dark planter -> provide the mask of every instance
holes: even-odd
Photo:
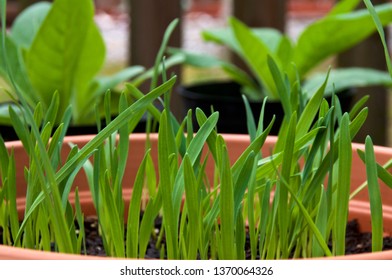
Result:
[[[67,131],[66,135],[68,136],[87,135],[94,135],[98,133],[97,127],[93,125],[82,125],[78,126],[70,126]],[[14,141],[19,140],[19,139],[13,127],[11,126],[4,125],[0,125],[0,134],[4,141]],[[139,123],[134,130],[134,132],[136,132],[141,133],[146,131],[146,120],[142,119]],[[105,125],[103,121],[102,127],[103,129]]]
[[[68,128],[66,134],[67,136],[86,135],[93,135],[98,133],[97,126],[92,124],[80,125],[73,125],[71,124]],[[0,124],[0,134],[4,141],[14,141],[19,139],[13,127],[9,125]],[[146,132],[147,117],[145,114],[142,118],[137,125],[133,131],[136,132],[142,133]],[[101,130],[106,126],[105,120],[101,120]],[[8,106],[8,104],[0,104],[0,106]],[[157,133],[157,128],[152,131]]]
[[[217,83],[206,83],[185,87],[179,86],[179,93],[182,97],[184,104],[184,115],[190,109],[200,108],[206,114],[213,111],[219,112],[219,119],[217,127],[220,133],[230,133],[247,134],[246,119],[246,112],[244,103],[241,96],[240,85],[233,82],[221,82]],[[283,110],[280,102],[269,102],[266,108],[264,119],[264,125],[268,124],[271,120],[274,114],[276,115],[276,120],[272,130],[271,134],[276,135],[282,121],[283,114]],[[253,114],[257,120],[261,110],[261,102],[249,101]],[[194,125],[198,126],[196,120],[194,117]]]
[[[246,112],[244,103],[241,96],[241,86],[233,82],[218,82],[214,83],[206,83],[189,86],[179,86],[178,91],[182,98],[184,107],[184,117],[189,109],[195,110],[196,108],[200,108],[206,113],[214,111],[219,112],[219,119],[217,127],[220,133],[224,133],[247,134],[246,119]],[[284,115],[282,104],[278,101],[268,101],[266,105],[264,116],[264,127],[267,126],[275,115],[275,122],[270,133],[272,135],[277,135],[279,131]],[[339,97],[343,111],[349,111],[353,97],[352,90],[339,93]],[[262,105],[262,101],[249,101],[256,123],[259,118]],[[194,115],[193,123],[197,127],[197,122]],[[330,97],[326,99],[330,102]]]

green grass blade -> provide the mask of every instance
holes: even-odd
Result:
[[[184,175],[185,195],[186,193],[185,200],[188,211],[188,216],[189,236],[187,252],[187,258],[191,260],[197,259],[198,248],[201,226],[200,228],[201,215],[199,199],[199,189],[197,183],[198,182],[194,173],[191,161],[187,153],[184,159]]]
[[[177,25],[179,21],[179,19],[174,19],[167,27],[163,37],[161,45],[155,60],[153,75],[151,83],[151,88],[149,89],[152,89],[156,87],[159,75],[159,66],[161,63],[163,59],[164,53],[166,49],[169,42],[170,37]]]
[[[49,107],[46,112],[44,121],[43,123],[44,125],[48,123],[54,124],[56,123],[56,119],[58,115],[58,111],[60,106],[60,99],[59,92],[57,91],[55,91],[52,97]]]
[[[268,56],[267,60],[268,66],[270,71],[277,90],[278,95],[283,107],[285,114],[285,118],[291,118],[291,115],[293,112],[290,99],[290,90],[287,86],[284,75],[282,77],[282,72],[277,63],[271,56]]]
[[[82,148],[76,156],[71,159],[57,172],[55,181],[60,183],[70,175],[78,165],[86,159],[98,147],[102,144],[104,140],[108,138],[117,128],[123,124],[133,116],[140,114],[140,118],[148,105],[165,92],[172,87],[175,82],[176,78],[174,77],[167,82],[158,87],[142,98],[129,107],[100,132],[97,136]],[[25,216],[27,219],[44,200],[45,196],[43,191],[35,200],[27,211]],[[27,221],[24,221],[21,226],[17,238],[21,238],[22,231]],[[61,218],[57,218],[53,221],[61,221]],[[63,233],[67,230],[58,230]],[[59,206],[61,203],[59,197]],[[50,166],[50,164],[46,164],[46,166]],[[58,211],[57,215],[61,215]],[[137,122],[139,120],[133,120]],[[71,249],[71,246],[67,247]]]
[[[297,130],[296,134],[301,137],[302,136],[306,134],[311,126],[315,117],[317,114],[321,105],[322,100],[323,100],[325,88],[327,84],[328,81],[329,71],[324,82],[322,85],[312,97],[309,101],[300,117],[299,122],[298,120]]]
[[[147,247],[149,243],[151,235],[154,229],[154,223],[155,219],[159,213],[162,205],[162,199],[161,192],[158,192],[157,196],[149,200],[145,209],[144,210],[143,217],[140,225],[139,244],[139,258],[144,258],[147,250]]]
[[[326,191],[324,190],[324,186],[321,186],[321,196],[318,208],[317,215],[315,223],[321,235],[326,242],[327,237],[328,213],[328,208]],[[317,241],[317,239],[314,235],[313,237],[312,244],[313,242],[312,251],[312,257],[320,257],[324,256],[325,253],[322,247]]]
[[[234,217],[235,221],[241,213],[240,212],[245,193],[249,183],[255,162],[255,153],[252,151],[248,156],[242,167],[241,171],[239,173],[238,177],[234,183]]]
[[[256,136],[256,125],[254,117],[248,100],[245,95],[242,95],[242,98],[245,106],[246,114],[247,125],[248,133],[250,137],[251,140],[254,140]]]
[[[119,137],[118,150],[118,156],[113,160],[118,162],[117,167],[116,174],[114,182],[114,190],[115,194],[114,194],[118,204],[122,203],[122,184],[126,167],[129,151],[129,138],[128,123],[119,128],[118,133]],[[119,107],[119,113],[125,111],[128,105],[126,98],[123,93],[120,98]]]
[[[188,147],[186,153],[187,151],[193,166],[199,157],[203,148],[204,148],[206,142],[209,137],[213,132],[215,127],[218,121],[219,116],[218,112],[212,114],[202,126],[193,138]],[[180,164],[179,170],[175,179],[173,192],[174,210],[177,216],[179,215],[183,192],[184,188],[183,183],[183,164]]]
[[[19,230],[19,221],[17,208],[16,179],[16,164],[14,154],[12,150],[9,158],[8,167],[7,183],[8,185],[7,191],[7,195],[9,203],[9,207],[8,211],[10,219],[10,223],[11,231],[13,237],[17,236],[17,234]]]
[[[264,191],[260,196],[260,214],[259,235],[259,251],[261,259],[263,250],[264,252],[263,248],[265,248],[266,244],[265,242],[267,237],[266,235],[267,231],[269,217],[271,217],[270,205],[271,197],[271,184],[269,180],[265,185],[265,187]]]
[[[245,250],[244,250],[246,243],[246,226],[243,215],[238,215],[235,221],[236,223],[235,231],[236,249],[236,259],[241,260],[245,260],[246,258]]]
[[[113,256],[123,258],[125,257],[124,230],[124,221],[122,217],[121,209],[121,205],[117,205],[116,200],[112,192],[111,193],[109,174],[106,170],[104,177],[105,183],[101,186],[102,190],[102,204],[103,208],[101,209],[99,218],[100,224],[102,228],[104,238],[106,237],[107,244],[106,249],[109,247],[111,249],[106,253],[110,256]],[[102,209],[110,209],[110,211],[102,211]],[[103,222],[101,217],[104,216]]]
[[[220,190],[221,199],[220,200],[220,226],[221,232],[222,252],[222,256],[220,256],[220,259],[232,260],[236,258],[235,239],[234,230],[235,226],[234,215],[234,185],[232,179],[232,175],[230,166],[230,162],[226,146],[222,137],[218,135],[217,144],[217,149],[220,153],[222,157],[219,168],[220,170],[221,185]]]
[[[377,163],[376,162],[377,168],[377,173],[379,177],[386,185],[387,186],[392,189],[392,174],[387,171],[387,169],[391,167],[392,163],[392,161],[391,160],[386,163],[386,164],[382,166]],[[362,151],[358,149],[357,151],[359,156],[364,163],[366,163],[364,150]],[[358,193],[358,192],[363,189],[361,187],[354,192],[354,193]],[[366,184],[364,184],[364,187],[366,187]]]
[[[327,244],[324,239],[324,238],[318,229],[315,223],[313,222],[312,217],[308,211],[307,210],[305,206],[290,187],[288,183],[283,180],[281,180],[282,184],[280,185],[285,187],[290,194],[293,199],[298,206],[302,214],[308,225],[315,237],[320,246],[322,247],[326,256],[332,256],[332,254]],[[347,223],[347,221],[344,222]]]
[[[78,188],[76,188],[75,191],[75,202],[76,220],[77,222],[79,227],[79,231],[78,235],[80,236],[78,238],[77,253],[81,254],[80,253],[80,248],[83,247],[84,252],[87,252],[86,247],[85,227],[84,226],[84,216],[81,207],[80,201]]]
[[[371,139],[368,135],[365,142],[365,154],[366,170],[368,185],[368,189],[370,201],[371,218],[372,228],[372,252],[382,251],[383,245],[383,212],[381,196],[380,187],[378,181],[377,166],[374,151],[373,144]]]
[[[82,160],[84,158],[99,146],[106,139],[114,132],[118,129],[117,128],[136,115],[143,113],[146,108],[155,100],[160,96],[170,89],[174,84],[176,80],[176,77],[174,77],[169,80],[146,95],[133,104],[120,114],[109,124],[95,137],[81,149],[78,155],[68,162],[57,172],[56,177],[56,182],[61,182],[68,174],[72,172],[74,166],[78,165],[78,161]],[[137,118],[135,121],[138,122]]]
[[[282,258],[288,258],[288,238],[286,238],[289,230],[289,225],[290,215],[288,205],[288,192],[286,188],[281,188],[279,192],[279,198],[278,196],[279,204],[278,214],[279,232],[281,237],[280,240],[280,248],[282,252]],[[297,117],[296,112],[292,115],[290,122],[285,143],[286,143],[283,153],[282,165],[282,169],[281,173],[282,179],[290,185],[290,179],[292,170],[292,166],[294,157],[295,137],[295,133],[297,121]]]
[[[338,158],[339,162],[338,167],[338,180],[336,194],[338,198],[336,201],[335,228],[334,238],[335,242],[334,246],[336,255],[345,255],[345,241],[348,211],[349,198],[351,181],[352,152],[351,143],[351,139],[349,127],[349,117],[346,112],[343,116],[341,125],[338,145],[339,149],[338,154]]]
[[[384,50],[385,60],[387,64],[388,70],[392,78],[392,65],[391,58],[389,52],[388,45],[385,34],[384,30],[383,25],[371,1],[369,0],[364,0],[364,2],[373,20],[380,37]]]
[[[350,119],[354,119],[355,116],[361,111],[368,100],[369,99],[369,95],[365,95],[367,96],[364,96],[354,104],[349,113],[350,115]]]
[[[128,258],[136,258],[139,256],[138,252],[140,221],[140,215],[143,190],[144,181],[145,181],[146,168],[148,157],[151,151],[147,151],[139,167],[138,173],[136,174],[135,181],[132,191],[132,196],[129,207],[128,212],[127,232],[126,239],[126,254]]]
[[[173,190],[173,180],[171,177],[172,173],[170,159],[171,155],[170,153],[171,149],[170,144],[171,131],[169,131],[169,125],[167,119],[167,113],[165,109],[162,113],[159,130],[158,151],[158,164],[159,174],[163,175],[165,176],[160,176],[160,188],[162,189],[163,209],[165,219],[164,221],[167,244],[167,253],[169,259],[177,259],[178,255],[178,219],[177,221],[178,215],[175,215],[172,196]]]

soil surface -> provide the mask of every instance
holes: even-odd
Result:
[[[353,220],[348,223],[347,227],[346,236],[346,255],[362,253],[371,252],[372,247],[371,240],[371,233],[364,233],[360,231],[359,225],[356,220]],[[95,219],[88,218],[85,225],[86,235],[87,255],[94,255],[105,256],[105,254],[101,237],[98,235],[97,231],[98,225]],[[147,250],[146,259],[153,258],[158,259],[160,258],[160,254],[159,250],[155,248],[155,240],[151,239]],[[392,237],[384,237],[383,250],[388,250],[392,249]],[[161,222],[160,218],[156,222],[156,228],[160,228]],[[245,253],[250,257],[250,249]],[[249,243],[245,245],[249,247]]]
[[[346,241],[346,255],[371,252],[371,234],[360,232],[359,225],[356,220],[352,220],[347,224]],[[97,219],[94,217],[86,217],[85,220],[86,242],[86,251],[87,255],[100,256],[106,256],[104,249],[102,238],[99,236]],[[155,248],[156,241],[151,238],[145,258],[148,259],[160,259],[160,254],[159,250]],[[392,249],[392,237],[384,237],[383,250],[388,250]],[[161,219],[157,218],[155,228],[161,228]],[[0,228],[0,244],[2,244],[3,237],[2,234],[2,228]],[[246,255],[250,257],[250,250],[247,249]],[[245,245],[249,247],[249,243]],[[85,254],[84,250],[81,254]]]

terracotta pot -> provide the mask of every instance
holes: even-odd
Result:
[[[0,259],[103,259],[98,257],[54,253],[23,249],[0,245]],[[130,148],[130,153],[132,156],[128,161],[127,179],[124,183],[124,191],[125,197],[129,197],[134,176],[143,156],[145,140],[145,134],[133,134],[130,138],[131,143]],[[358,219],[361,229],[365,231],[370,231],[371,227],[369,214],[370,212],[368,201],[367,192],[361,192],[350,204],[350,208],[349,219]],[[233,163],[249,144],[249,138],[245,135],[233,135],[227,134],[223,136],[226,139],[231,160]],[[79,188],[79,193],[82,207],[85,215],[94,214],[94,209],[92,205],[91,198],[85,177],[81,172],[76,178],[75,183]],[[383,202],[385,235],[392,235],[392,199],[391,190],[382,184],[381,189]],[[356,187],[365,181],[366,174],[364,165],[357,155],[356,149],[364,149],[364,145],[360,144],[353,144],[353,157],[352,186]],[[19,141],[5,143],[9,149],[13,146],[16,157],[17,170],[23,170],[23,166],[27,165],[27,160],[25,152]],[[339,257],[345,259],[392,259],[392,250],[376,253],[369,253]],[[23,172],[19,172],[17,180],[18,187],[17,200],[20,215],[23,215],[25,187],[23,177]],[[375,149],[377,161],[382,164],[388,161],[392,156],[392,148],[378,147],[376,145]],[[89,141],[93,136],[67,136],[65,143],[71,142],[81,147]],[[268,155],[271,148],[276,142],[276,137],[270,136],[263,147],[263,151],[264,155]],[[157,134],[151,134],[153,160],[157,159],[156,151],[157,147]],[[69,150],[68,144],[64,148],[64,156]],[[212,177],[212,172],[208,175]]]

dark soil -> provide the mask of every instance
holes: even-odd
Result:
[[[371,237],[371,233],[364,233],[360,232],[359,223],[355,220],[349,222],[347,226],[346,237],[346,255],[363,253],[370,252],[372,248]],[[389,237],[384,237],[383,250],[388,250],[392,249],[392,237],[388,236]]]
[[[359,225],[356,220],[353,220],[348,223],[347,227],[346,236],[346,255],[357,254],[362,253],[371,252],[372,247],[371,240],[371,233],[364,233],[360,231]],[[85,224],[86,235],[87,251],[88,255],[94,255],[105,256],[102,240],[97,233],[97,221],[90,219],[86,219],[86,226]],[[156,240],[151,239],[145,258],[153,258],[158,259],[160,258],[160,254],[159,250],[155,248]],[[392,249],[392,237],[384,237],[383,250],[388,250]],[[156,227],[160,228],[161,224],[161,220],[159,218],[156,222]],[[250,257],[250,248],[246,254]],[[249,244],[245,244],[249,246]]]
[[[371,252],[371,234],[361,232],[357,220],[352,220],[347,224],[346,241],[346,255]],[[96,217],[87,217],[85,220],[86,242],[86,251],[87,255],[100,256],[106,256],[104,249],[102,238],[98,235],[98,223]],[[156,240],[151,238],[145,258],[148,259],[156,259],[160,258],[160,253],[158,249],[156,249]],[[383,250],[388,250],[392,249],[392,237],[384,237]],[[156,219],[156,228],[161,228],[161,219]],[[0,244],[2,244],[2,228],[0,228]],[[246,254],[250,256],[250,252]]]

